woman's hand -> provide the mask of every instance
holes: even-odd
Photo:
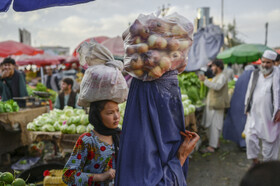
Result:
[[[111,169],[113,168],[110,169],[104,173],[103,172],[104,176],[104,181],[107,180],[111,180],[115,178],[115,169]]]
[[[181,145],[180,145],[179,149],[177,153],[177,156],[180,162],[180,163],[182,167],[185,162],[185,161],[189,155],[193,150],[195,147],[197,142],[200,138],[199,135],[194,132],[191,132],[186,130],[185,133],[181,132],[180,131],[181,135],[185,136],[185,138]]]

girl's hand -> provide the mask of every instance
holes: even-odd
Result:
[[[115,169],[111,169],[113,168],[110,169],[106,172],[104,173],[105,179],[106,180],[111,180],[115,178]]]
[[[198,134],[194,132],[192,132],[185,130],[185,133],[181,132],[179,133],[182,135],[186,137],[180,146],[178,152],[177,151],[177,156],[180,162],[180,163],[182,167],[185,162],[185,161],[189,155],[193,150],[195,147],[197,142],[200,138]]]

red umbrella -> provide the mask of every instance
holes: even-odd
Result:
[[[106,47],[111,51],[114,56],[122,56],[120,57],[124,56],[125,52],[123,39],[119,36],[116,36],[116,37],[108,39],[102,42],[101,44]]]
[[[16,64],[20,66],[29,65],[45,66],[50,65],[58,65],[62,59],[62,57],[60,56],[53,56],[46,54],[39,54],[35,56],[21,56],[17,59],[14,60],[16,60]]]
[[[110,38],[106,36],[99,36],[97,37],[89,38],[80,43],[75,49],[72,55],[76,57],[77,55],[78,57],[78,54],[76,50],[78,49],[83,42],[90,42],[88,41],[93,40],[99,43],[101,43],[106,40]]]
[[[7,57],[13,55],[20,55],[24,54],[29,55],[43,54],[44,52],[43,50],[37,49],[22,43],[10,40],[6,41],[0,42],[0,57]]]

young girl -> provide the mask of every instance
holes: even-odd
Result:
[[[103,186],[110,185],[114,183],[116,164],[116,158],[118,154],[119,140],[120,129],[118,127],[120,116],[118,105],[118,103],[108,100],[102,101],[92,102],[90,106],[89,116],[89,120],[94,126],[94,130],[89,133],[85,133],[81,135],[77,141],[72,153],[69,159],[64,168],[64,173],[62,178],[65,183],[69,185],[98,185]]]

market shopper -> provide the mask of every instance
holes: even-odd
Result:
[[[45,86],[49,89],[51,89],[57,92],[60,90],[59,82],[59,78],[58,78],[57,74],[53,74],[53,71],[51,67],[49,66],[48,65],[45,69],[46,71],[46,75],[44,77],[44,81],[43,81]]]
[[[279,88],[279,83],[280,75],[279,68],[273,66],[277,55],[275,51],[266,50],[263,54],[261,59],[262,63],[261,62],[260,70],[256,70],[252,73],[248,87],[245,100],[245,112],[247,115],[247,121],[245,126],[245,130],[247,151],[247,158],[253,160],[253,165],[260,163],[258,157],[260,150],[259,141],[262,141],[262,155],[264,161],[274,160],[278,159],[279,146],[280,118],[280,109],[279,97],[280,93]]]
[[[58,109],[63,109],[65,105],[75,108],[81,108],[81,107],[77,105],[78,95],[76,92],[74,92],[72,88],[73,84],[73,80],[70,78],[64,78],[61,83],[61,91],[56,98],[55,102],[55,106],[54,107]]]
[[[17,71],[15,68],[15,60],[9,57],[4,59],[1,65],[2,65],[2,70],[0,80],[0,87],[1,92],[0,93],[2,101],[6,101],[15,97],[23,97],[28,96],[28,95],[24,78],[21,72]],[[20,107],[24,107],[26,102],[22,101],[17,101]]]
[[[118,106],[118,103],[108,100],[93,102],[90,104],[89,117],[89,122],[94,125],[94,130],[88,133],[81,135],[77,141],[72,153],[69,159],[64,168],[63,181],[69,185],[98,185],[103,186],[112,184],[115,177],[116,171],[116,158],[118,154],[120,129],[119,130],[118,126],[120,119],[120,114]]]
[[[275,64],[273,65],[280,67],[280,54],[277,54],[277,59],[276,57]]]
[[[215,75],[212,81],[207,80],[204,75],[199,75],[199,79],[204,82],[204,83],[209,89],[206,101],[206,105],[205,112],[203,120],[203,126],[208,129],[207,134],[208,134],[209,144],[206,148],[200,151],[204,153],[209,152],[214,152],[219,146],[219,139],[223,126],[224,112],[225,108],[228,108],[229,106],[228,90],[227,79],[223,72],[224,66],[222,60],[214,60],[211,67],[212,70]]]
[[[116,181],[115,185],[119,186],[128,185],[179,185],[181,186],[186,185],[186,176],[188,168],[188,156],[194,148],[200,137],[195,133],[188,133],[189,137],[184,138],[179,135],[180,131],[185,131],[184,126],[184,115],[181,97],[180,88],[178,87],[177,70],[173,71],[167,72],[158,79],[151,81],[144,81],[133,78],[130,87],[123,124],[120,145],[120,151],[117,163]]]
[[[232,68],[232,64],[230,63],[228,63],[227,66],[228,67],[224,69],[224,72],[226,75],[228,82],[233,80],[234,78],[234,72]]]
[[[128,89],[124,78],[121,73],[124,66],[122,62],[114,59],[113,56],[109,50],[101,44],[90,41],[82,44],[78,51],[81,65],[87,65],[88,67],[81,83],[81,90],[79,96],[79,104],[85,107],[90,106],[89,113],[89,122],[94,125],[94,130],[89,133],[82,134],[77,142],[72,154],[70,158],[65,166],[63,178],[64,182],[70,185],[78,185],[82,186],[87,185],[113,185],[116,172],[116,160],[118,156],[119,146],[119,140],[120,130],[118,126],[120,119],[118,104],[127,100]],[[102,58],[102,64],[100,62]]]

